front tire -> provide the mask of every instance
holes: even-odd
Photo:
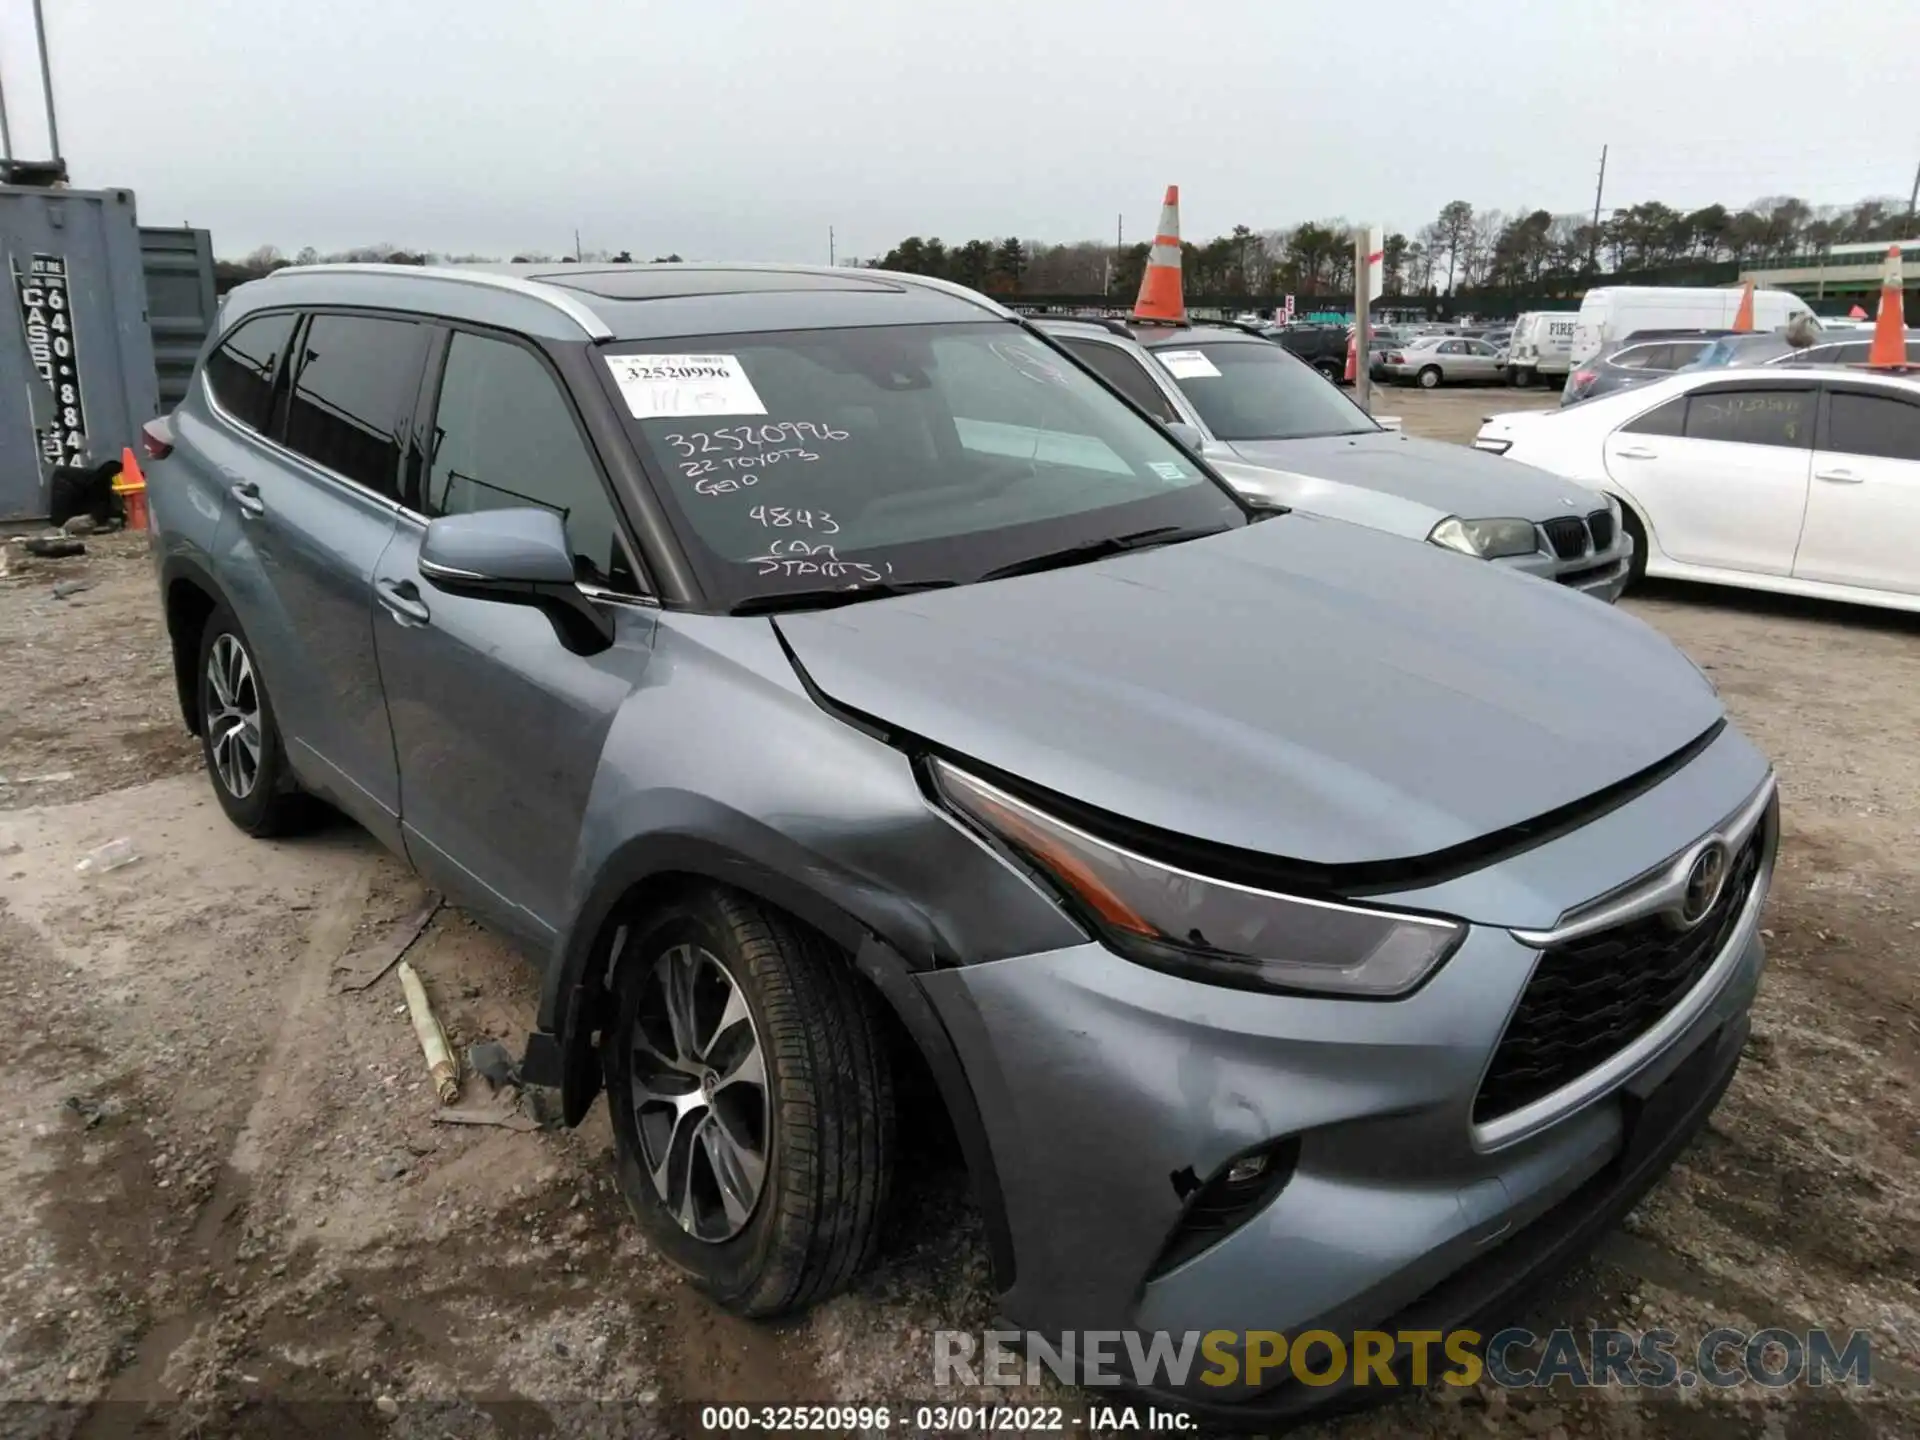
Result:
[[[815,933],[735,892],[714,888],[637,921],[629,932],[614,983],[614,1018],[603,1052],[619,1184],[637,1220],[655,1247],[723,1306],[746,1317],[767,1317],[800,1310],[845,1288],[872,1256],[891,1179],[895,1120],[892,1076],[873,999],[843,954]]]
[[[1428,366],[1418,372],[1417,380],[1420,387],[1424,389],[1435,389],[1442,383],[1442,372],[1438,367]]]
[[[304,798],[297,790],[268,693],[247,639],[232,611],[223,604],[209,617],[202,632],[199,654],[198,702],[203,755],[216,797],[231,822],[255,838],[271,837],[295,828],[303,816]]]
[[[1648,542],[1644,526],[1633,510],[1622,505],[1623,527],[1633,543],[1633,553],[1630,559],[1626,589],[1644,581],[1646,571]]]

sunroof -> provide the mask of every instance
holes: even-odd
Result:
[[[597,270],[571,268],[529,277],[614,300],[643,300],[719,294],[815,291],[899,291],[899,285],[851,271],[844,275],[765,269],[664,265],[642,269]]]

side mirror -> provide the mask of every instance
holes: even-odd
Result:
[[[1164,424],[1165,431],[1178,443],[1188,450],[1197,454],[1203,449],[1204,439],[1198,428],[1185,422],[1174,421]]]
[[[447,515],[428,522],[416,563],[422,577],[440,591],[466,597],[535,606],[546,612],[568,647],[588,653],[606,648],[613,640],[612,621],[578,587],[571,550],[561,518],[551,511],[529,507]]]

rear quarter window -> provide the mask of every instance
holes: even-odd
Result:
[[[1678,437],[1685,434],[1688,397],[1682,395],[1636,417],[1621,428],[1628,433],[1655,436]]]
[[[297,316],[291,312],[258,316],[242,322],[208,355],[204,375],[217,405],[232,418],[264,435],[270,431],[272,408],[289,341]]]

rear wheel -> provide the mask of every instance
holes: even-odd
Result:
[[[198,700],[203,754],[217,799],[230,820],[249,835],[262,838],[283,833],[305,818],[306,802],[295,786],[269,697],[248,642],[232,612],[222,604],[208,617],[200,638]]]
[[[1435,366],[1428,366],[1421,369],[1418,373],[1417,380],[1420,387],[1424,389],[1430,389],[1437,388],[1441,383],[1443,377],[1440,369]]]
[[[636,922],[618,960],[614,1020],[603,1053],[620,1185],[636,1218],[657,1248],[724,1306],[746,1316],[771,1316],[804,1308],[844,1288],[871,1257],[891,1176],[894,1118],[892,1079],[873,999],[842,954],[820,936],[736,893],[716,887]]]

